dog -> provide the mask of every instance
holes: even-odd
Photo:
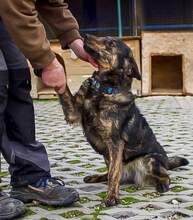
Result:
[[[85,135],[88,141],[95,151],[102,155],[108,168],[108,172],[101,175],[94,175],[85,177],[84,182],[89,183],[108,182],[108,190],[107,197],[105,201],[106,206],[111,206],[117,204],[119,200],[119,189],[120,183],[133,183],[139,186],[151,185],[155,187],[158,192],[165,192],[169,190],[170,179],[168,174],[168,170],[181,166],[187,165],[188,161],[184,158],[180,157],[175,157],[169,158],[163,147],[160,145],[148,123],[135,104],[135,97],[131,91],[131,86],[133,78],[141,81],[141,76],[131,50],[126,44],[117,38],[107,37],[97,37],[90,35],[86,35],[84,41],[84,50],[99,64],[99,70],[94,72],[91,77],[84,81],[76,94],[72,95],[68,87],[63,95],[59,96],[67,123],[72,124],[81,123]],[[64,65],[63,60],[59,57],[60,62]]]

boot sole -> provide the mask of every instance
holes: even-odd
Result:
[[[19,200],[23,202],[24,203],[29,203],[33,201],[36,201],[42,204],[53,206],[66,206],[70,205],[75,202],[79,200],[79,194],[75,192],[73,194],[66,198],[62,200],[50,200],[42,199],[42,197],[34,193],[16,192],[12,192],[10,195],[11,197]]]
[[[12,213],[9,214],[5,216],[5,215],[2,214],[4,213],[0,214],[0,220],[7,220],[14,219],[23,215],[27,210],[25,207],[26,206],[20,206],[22,207],[17,207],[17,208],[16,212]]]

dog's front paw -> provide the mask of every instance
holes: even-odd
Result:
[[[110,206],[114,206],[118,204],[119,204],[119,198],[118,198],[114,196],[108,196],[105,201],[105,204],[108,208]]]
[[[159,193],[163,193],[169,191],[169,184],[162,184],[160,183],[156,185],[156,189]]]
[[[87,176],[82,180],[86,183],[96,183],[98,178],[98,175],[92,175],[91,176]]]
[[[87,183],[96,183],[103,182],[107,181],[107,174],[97,175],[98,174],[95,175],[87,176],[84,178],[84,182]]]

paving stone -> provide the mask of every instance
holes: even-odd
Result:
[[[104,184],[85,184],[82,179],[87,175],[96,174],[105,171],[105,164],[102,157],[94,152],[87,142],[83,134],[81,127],[70,126],[66,124],[61,108],[57,101],[35,101],[37,138],[47,146],[51,167],[52,175],[62,177],[67,185],[75,188],[79,191],[81,200],[71,207],[63,208],[52,208],[35,204],[29,204],[29,215],[22,218],[28,220],[44,220],[49,219],[60,220],[64,219],[97,220],[114,220],[118,219],[141,220],[149,220],[153,219],[160,220],[166,219],[170,220],[187,219],[193,219],[193,183],[192,179],[193,165],[193,97],[172,97],[168,96],[158,97],[137,98],[136,102],[157,136],[158,141],[164,146],[169,156],[179,155],[184,156],[191,162],[188,166],[179,168],[169,172],[171,179],[170,191],[163,194],[156,193],[154,188],[148,187],[140,189],[130,185],[122,185],[120,191],[120,197],[123,202],[115,207],[109,208],[104,207],[103,198],[108,187]],[[8,192],[9,175],[4,175],[3,180],[0,186]],[[2,163],[2,171],[7,172],[7,165],[4,160]]]
[[[114,218],[119,219],[125,219],[138,215],[134,213],[129,211],[119,211],[121,212],[117,212],[112,215]]]

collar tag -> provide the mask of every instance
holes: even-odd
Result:
[[[114,87],[110,87],[102,85],[99,81],[94,78],[91,78],[91,86],[95,91],[100,92],[102,93],[112,95],[110,94],[115,94],[119,93],[119,92],[118,88]]]

